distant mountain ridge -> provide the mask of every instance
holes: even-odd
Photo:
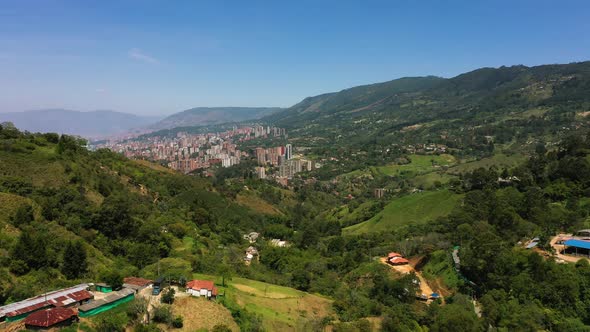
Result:
[[[387,145],[433,142],[451,147],[462,146],[477,150],[488,140],[492,139],[498,143],[508,143],[517,136],[522,140],[528,135],[535,137],[554,138],[567,128],[577,128],[585,125],[590,105],[590,61],[565,64],[555,64],[530,67],[521,65],[477,69],[449,79],[431,76],[402,78],[386,82],[354,87],[340,91],[306,98],[292,107],[266,117],[260,120],[288,129],[291,139],[300,140],[301,144],[322,146],[329,142],[341,145],[356,145],[359,149],[379,151]]]
[[[0,122],[12,122],[18,129],[34,132],[56,132],[62,134],[78,135],[91,138],[116,134],[123,133],[132,129],[146,126],[159,120],[162,117],[150,116],[140,116],[133,114],[104,110],[91,111],[86,112],[62,109],[47,109],[43,110],[37,110],[20,112],[4,113],[0,113]]]
[[[154,131],[179,127],[201,126],[218,124],[232,122],[237,122],[257,119],[283,110],[277,107],[196,107],[169,116],[148,127],[150,129]]]

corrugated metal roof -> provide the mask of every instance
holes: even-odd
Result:
[[[139,286],[143,287],[148,286],[148,285],[153,283],[153,281],[148,279],[141,278],[135,277],[127,277],[125,278],[124,279],[124,283],[127,284]]]
[[[72,287],[50,292],[31,298],[21,301],[13,303],[0,307],[0,317],[6,317],[4,316],[12,317],[34,311],[47,306],[51,305],[50,301],[60,302],[56,299],[64,297],[68,298],[74,294],[80,294],[79,296],[87,295],[90,294],[90,298],[92,297],[90,293],[85,290],[89,287],[89,284],[80,284]],[[80,301],[85,300],[84,299],[78,300]]]
[[[565,245],[568,246],[576,247],[590,250],[590,241],[586,241],[574,239],[571,239],[564,242]]]
[[[90,302],[79,307],[79,311],[88,311],[116,301],[125,297],[131,294],[135,294],[134,290],[127,288],[122,289],[122,290],[110,293],[109,295],[102,299]]]
[[[538,244],[538,242],[532,242],[528,244],[525,248],[527,249],[531,249],[537,246]]]
[[[52,309],[48,309],[35,312],[29,315],[25,320],[25,325],[40,327],[49,327],[69,319],[72,317],[77,316],[76,310],[69,308],[54,308]]]

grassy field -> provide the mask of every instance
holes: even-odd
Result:
[[[416,187],[421,187],[425,189],[431,189],[435,187],[435,183],[438,182],[444,185],[454,178],[454,176],[444,173],[434,172],[426,174],[417,176],[409,180]]]
[[[231,283],[227,291],[227,295],[240,306],[261,315],[263,319],[263,324],[266,329],[270,331],[298,331],[305,330],[306,323],[311,320],[324,317],[332,313],[332,300],[320,296],[299,291],[294,289],[241,278],[234,278]]]
[[[500,169],[505,167],[510,168],[516,166],[522,162],[526,159],[524,155],[519,154],[507,155],[499,153],[493,156],[494,157],[480,159],[480,160],[463,163],[456,166],[452,167],[448,170],[448,173],[453,174],[457,174],[462,173],[469,172],[481,167],[488,168],[494,165]]]
[[[332,300],[321,296],[304,292],[291,288],[238,277],[234,277],[225,288],[220,287],[220,294],[225,294],[228,300],[251,312],[261,315],[264,327],[269,331],[306,331],[306,323],[311,320],[325,317],[332,314]],[[193,278],[215,281],[216,285],[221,285],[221,277],[199,274],[194,274]]]
[[[397,164],[375,167],[371,167],[371,171],[374,173],[390,176],[413,176],[418,174],[422,174],[434,171],[443,166],[450,166],[456,164],[456,159],[451,155],[444,154],[440,155],[412,155],[408,158],[412,161],[408,164],[402,165],[395,165]]]
[[[279,215],[283,213],[275,207],[256,195],[255,193],[245,191],[237,195],[237,202],[241,205],[248,207],[253,210],[260,213],[270,215]]]
[[[462,197],[447,190],[423,192],[408,195],[394,200],[384,207],[385,208],[374,217],[362,223],[348,227],[344,229],[345,233],[351,234],[355,234],[392,229],[413,223],[422,223],[450,213],[454,207],[458,204]]]

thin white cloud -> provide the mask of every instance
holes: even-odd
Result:
[[[130,58],[136,60],[152,64],[158,64],[159,62],[157,59],[144,53],[139,49],[135,48],[129,50],[128,55]]]
[[[98,93],[106,93],[107,91],[107,89],[103,88],[99,88],[95,89],[95,92]]]

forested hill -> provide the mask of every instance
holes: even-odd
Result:
[[[209,181],[176,173],[158,165],[130,160],[106,150],[90,152],[81,146],[86,143],[66,135],[22,133],[5,124],[0,126],[0,302],[19,300],[49,290],[82,281],[95,282],[108,279],[111,274],[156,276],[152,264],[162,258],[173,256],[178,260],[175,268],[189,277],[192,270],[191,261],[216,251],[217,246],[241,242],[241,235],[265,219],[216,192]],[[83,251],[87,257],[81,266],[77,257],[66,254],[71,246],[78,252]],[[194,252],[183,244],[183,238],[189,235],[197,239]],[[213,260],[202,267],[201,272],[214,272],[221,262]]]
[[[546,65],[534,67],[518,66],[494,68],[483,68],[448,79],[433,77],[404,78],[388,82],[356,87],[338,92],[308,98],[288,109],[264,118],[276,125],[289,129],[291,138],[304,141],[306,145],[334,144],[363,146],[369,151],[374,144],[381,146],[402,142],[414,143],[428,141],[453,146],[467,146],[485,136],[494,136],[496,142],[502,143],[531,133],[538,137],[555,134],[556,129],[573,125],[581,118],[585,117],[590,107],[590,61],[561,65]]]

